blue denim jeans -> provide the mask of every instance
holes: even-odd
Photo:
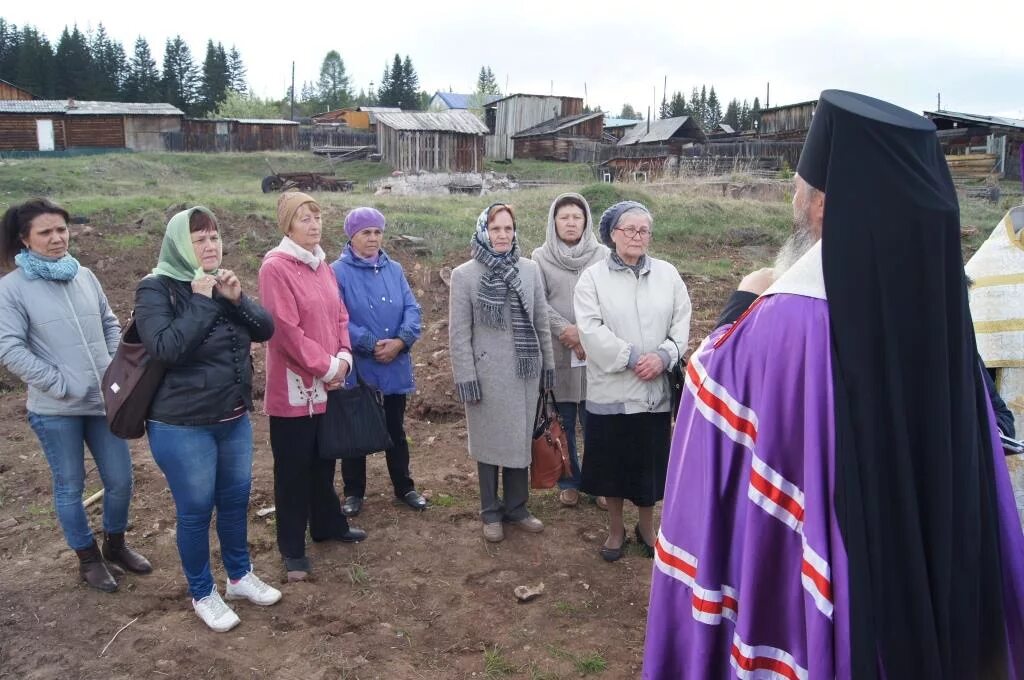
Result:
[[[210,565],[209,531],[213,509],[217,510],[216,526],[224,568],[231,579],[242,578],[251,568],[247,539],[247,511],[251,487],[252,429],[249,418],[246,414],[228,422],[202,426],[185,426],[147,421],[148,438],[154,459],[164,474],[175,502],[177,519],[177,543],[184,573],[193,599],[199,600],[213,592],[214,583]]]
[[[52,473],[54,504],[57,517],[69,546],[76,550],[88,548],[95,541],[83,505],[85,471],[84,460],[84,448],[86,443],[96,463],[104,487],[103,508],[103,530],[108,533],[123,533],[127,527],[129,506],[133,489],[132,468],[128,444],[111,433],[105,418],[101,416],[71,416],[43,415],[28,412],[28,420],[39,440]]]
[[[571,478],[562,479],[558,483],[559,489],[580,489],[581,481],[581,469],[577,452],[576,437],[576,423],[578,418],[581,425],[585,430],[586,424],[586,414],[585,401],[578,402],[557,402],[556,406],[562,421],[567,439],[572,474]]]

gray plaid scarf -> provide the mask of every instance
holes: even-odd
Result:
[[[516,375],[520,378],[535,378],[540,374],[541,358],[539,342],[532,322],[526,310],[523,287],[516,264],[521,253],[516,242],[507,254],[498,255],[486,244],[476,234],[472,241],[472,256],[487,268],[487,272],[481,276],[477,298],[477,303],[484,325],[501,330],[507,329],[503,310],[507,299],[510,304],[514,350],[516,361]]]

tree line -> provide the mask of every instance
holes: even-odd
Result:
[[[658,118],[662,119],[683,116],[691,116],[705,132],[712,132],[721,124],[729,125],[735,132],[754,130],[754,122],[759,116],[761,109],[759,98],[755,97],[752,105],[745,99],[741,101],[735,98],[728,102],[723,113],[721,102],[713,85],[709,89],[705,84],[699,88],[693,87],[689,100],[679,91],[674,92],[670,98],[665,94],[657,113]],[[621,118],[642,120],[644,116],[639,113],[627,102],[620,113]]]
[[[65,27],[55,44],[30,24],[20,27],[0,17],[0,77],[44,99],[53,99],[71,97],[82,100],[128,102],[171,103],[189,115],[212,114],[231,92],[243,95],[247,92],[246,68],[239,52],[234,46],[227,50],[222,43],[208,39],[203,63],[196,62],[188,45],[180,36],[167,40],[160,70],[145,37],[136,38],[130,57],[119,41],[109,36],[101,22],[95,30],[83,32],[77,26]]]

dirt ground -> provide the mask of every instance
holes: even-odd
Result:
[[[143,440],[132,442],[136,488],[131,511],[130,542],[153,561],[155,572],[147,576],[126,575],[115,595],[96,592],[79,583],[75,554],[66,547],[53,512],[49,470],[25,419],[24,392],[8,383],[0,393],[0,678],[500,678],[638,677],[641,664],[651,562],[632,550],[619,563],[603,563],[597,552],[605,537],[605,514],[590,502],[571,509],[561,508],[553,491],[532,492],[530,508],[547,526],[541,535],[508,529],[504,543],[488,544],[481,537],[474,463],[468,458],[462,408],[454,399],[447,353],[447,291],[436,264],[428,264],[392,243],[389,252],[405,265],[424,310],[424,338],[413,348],[419,389],[411,401],[407,421],[416,486],[433,497],[433,507],[419,514],[393,503],[382,455],[373,456],[368,464],[368,502],[353,524],[370,532],[363,544],[314,544],[308,550],[316,571],[311,581],[286,585],[275,544],[273,515],[261,518],[256,511],[273,505],[272,468],[266,416],[254,414],[255,450],[248,540],[257,572],[285,593],[281,602],[268,608],[237,604],[242,623],[226,635],[209,632],[192,612],[175,545],[175,516],[171,495]],[[135,283],[152,266],[160,241],[153,235],[133,247],[109,246],[111,240],[138,228],[127,225],[73,235],[77,255],[98,274],[121,320],[127,318]],[[713,279],[687,278],[695,310],[690,348],[705,334],[737,278]],[[739,273],[753,264],[750,252],[724,246],[712,256],[733,258]],[[517,603],[514,587],[544,583],[544,595],[528,603]],[[247,291],[255,291],[255,269],[240,267],[230,248],[224,266],[238,267]],[[222,591],[224,575],[216,540],[212,541],[212,565]],[[93,462],[88,458],[87,494],[101,487]],[[253,348],[258,364],[257,386],[262,384],[263,349]],[[101,530],[99,503],[89,509],[92,526]],[[266,223],[253,223],[249,229],[267,231]],[[626,521],[635,522],[635,510],[629,509]]]

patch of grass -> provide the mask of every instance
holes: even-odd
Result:
[[[581,656],[576,658],[574,662],[574,667],[577,672],[584,676],[600,673],[607,669],[608,664],[604,658],[597,652],[589,652]]]
[[[484,650],[484,677],[489,680],[509,676],[516,673],[517,669],[504,655],[502,649],[496,645]]]
[[[457,501],[454,495],[443,493],[438,493],[433,496],[431,500],[431,504],[436,507],[447,508],[455,507]]]
[[[530,666],[530,680],[559,680],[559,675],[555,673],[540,670],[534,661]]]
[[[346,571],[348,577],[351,583],[355,585],[366,585],[370,580],[369,572],[360,564],[356,563],[351,563]]]
[[[592,606],[592,602],[588,600],[583,601],[578,603],[574,603],[561,600],[555,603],[554,608],[559,614],[567,616],[578,614],[588,609]]]
[[[146,243],[147,237],[143,234],[131,233],[121,234],[109,235],[105,237],[105,243],[115,248],[128,250],[136,248]]]

